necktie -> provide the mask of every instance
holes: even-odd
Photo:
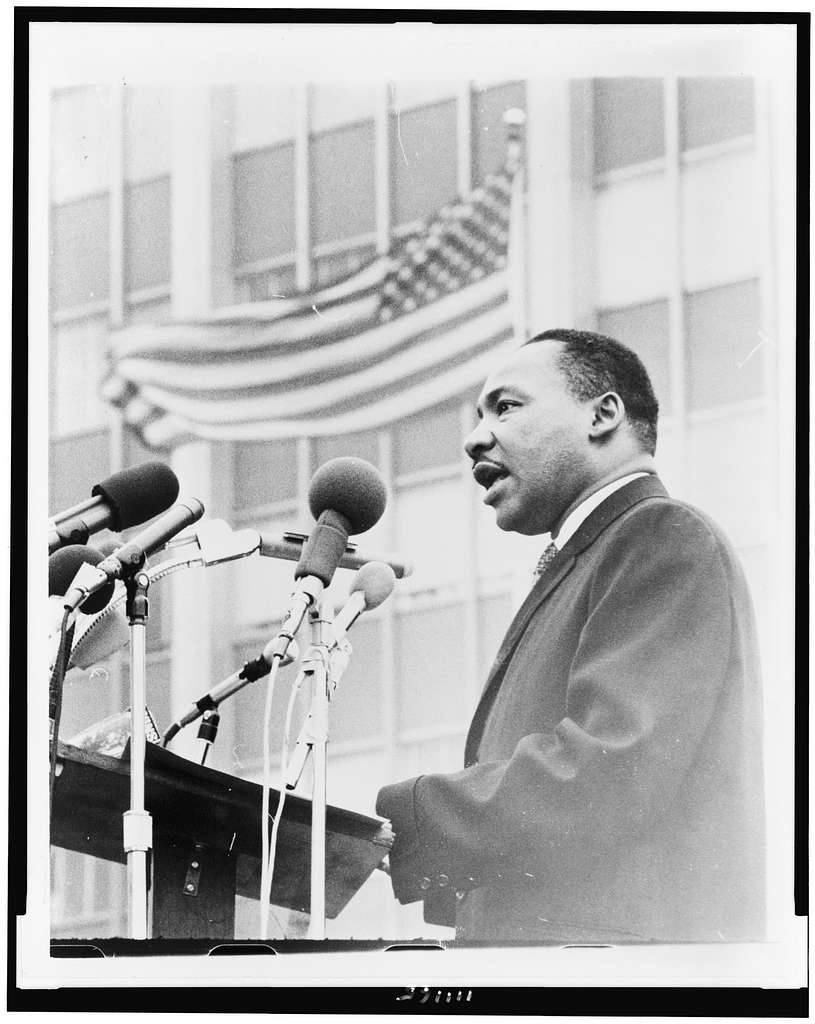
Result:
[[[533,574],[536,579],[541,577],[557,554],[559,549],[554,542],[550,542],[539,559],[536,566]]]

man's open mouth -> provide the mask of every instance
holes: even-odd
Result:
[[[473,476],[478,484],[488,490],[499,480],[509,476],[508,471],[501,466],[495,463],[482,461],[475,464],[472,470]]]

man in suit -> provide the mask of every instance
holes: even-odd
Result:
[[[426,921],[456,926],[459,939],[567,943],[760,940],[764,932],[764,863],[760,691],[751,604],[741,569],[724,535],[703,513],[670,497],[656,475],[654,460],[658,407],[646,371],[635,354],[611,338],[560,328],[540,334],[507,358],[486,381],[478,401],[478,425],[464,444],[500,529],[550,537],[529,593],[510,626],[487,680],[467,736],[464,770],[449,774],[429,774],[382,788],[376,811],[391,820],[396,838],[389,860],[394,894],[403,903],[423,899]]]

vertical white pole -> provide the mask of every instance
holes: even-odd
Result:
[[[145,615],[147,574],[140,571],[136,581],[142,595],[128,601],[131,606],[130,666],[131,688],[130,795],[130,810],[124,813],[123,836],[127,862],[130,937],[134,939],[148,939],[147,886],[148,853],[152,845],[152,818],[145,808],[145,769],[146,737],[145,733],[146,671]]]
[[[329,731],[329,654],[333,609],[330,597],[323,591],[311,613],[312,643],[310,650],[314,656],[313,687],[311,710],[313,734],[312,834],[309,938],[324,939],[326,934],[325,911],[326,861],[327,750]]]

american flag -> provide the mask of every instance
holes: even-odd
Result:
[[[498,350],[514,343],[519,299],[509,274],[510,233],[519,219],[512,211],[518,202],[520,177],[516,160],[509,160],[499,173],[488,177],[483,185],[445,207],[387,252],[335,284],[293,296],[216,311],[206,320],[137,325],[112,335],[109,366],[101,391],[149,446],[160,450],[190,439],[251,440],[336,434],[375,428],[465,392],[484,378]]]

